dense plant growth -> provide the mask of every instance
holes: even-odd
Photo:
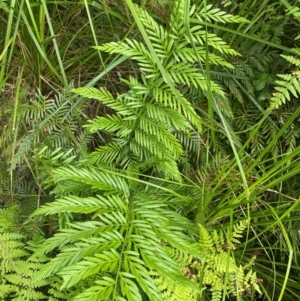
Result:
[[[300,4],[298,0],[264,1],[201,1],[195,0],[157,1],[88,1],[0,0],[0,118],[1,130],[0,147],[0,300],[109,300],[113,301],[264,300],[300,300],[299,239],[299,177],[300,131],[298,98],[300,94],[299,52]]]

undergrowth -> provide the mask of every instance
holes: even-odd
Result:
[[[198,1],[153,1],[134,4],[131,0],[121,1],[80,2],[12,0],[0,2],[0,46],[0,122],[1,126],[0,151],[0,300],[116,300],[120,301],[233,300],[299,300],[299,255],[299,105],[299,14],[298,1]]]

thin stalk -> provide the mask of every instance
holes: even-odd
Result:
[[[18,133],[19,123],[17,123],[17,115],[20,103],[20,92],[21,84],[23,76],[24,68],[25,67],[24,64],[23,64],[19,71],[15,93],[15,100],[14,111],[13,120],[12,129],[14,133],[14,137],[11,156],[11,161],[13,160],[16,148],[17,140]],[[11,187],[11,191],[13,191],[13,166],[11,163],[10,168],[10,175]]]
[[[273,208],[274,207],[269,206],[277,220],[280,227],[281,227],[282,233],[288,246],[289,256],[288,262],[286,270],[286,274],[283,282],[280,294],[278,298],[278,301],[281,301],[283,297],[284,293],[286,289],[287,284],[289,277],[291,268],[293,256],[293,248],[286,230],[282,222],[277,213]]]
[[[88,17],[89,22],[90,26],[90,27],[94,41],[94,42],[97,48],[97,46],[99,46],[95,31],[92,18],[91,17],[91,16],[87,0],[84,0],[84,3]],[[99,56],[99,58],[103,68],[105,67],[104,62],[102,56],[101,51],[99,51],[96,47]]]
[[[38,52],[47,64],[51,71],[54,76],[62,83],[66,83],[66,88],[68,85],[68,84],[63,71],[62,75],[64,77],[61,77],[56,69],[49,60],[46,54],[43,50],[33,31],[32,30],[28,20],[24,12],[22,10],[20,13],[30,35],[33,41]]]
[[[6,29],[6,31],[4,43],[5,46],[4,47],[8,49],[9,45],[11,44],[10,39],[11,41],[11,33],[13,26],[12,27],[14,16],[15,7],[16,3],[16,0],[11,0],[10,7]],[[0,91],[1,91],[5,83],[4,79],[7,66],[7,50],[1,53],[2,59],[1,57],[0,63],[1,61],[0,76]],[[15,44],[12,44],[12,48],[14,45]]]
[[[205,26],[221,30],[227,32],[237,35],[238,35],[246,39],[248,39],[273,47],[273,48],[282,50],[287,52],[288,53],[292,53],[296,52],[292,49],[273,42],[267,41],[256,36],[237,31],[217,24],[207,23],[209,22],[203,22],[197,19],[191,19],[193,23],[199,24]]]
[[[47,24],[48,24],[51,35],[53,37],[52,41],[54,46],[55,51],[57,60],[60,68],[60,72],[62,76],[62,83],[63,83],[65,87],[67,87],[69,86],[67,78],[65,72],[63,64],[60,53],[55,35],[55,33],[52,26],[51,18],[48,11],[47,4],[45,0],[41,0],[44,10],[45,15],[47,20]]]

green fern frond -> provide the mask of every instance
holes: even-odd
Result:
[[[289,7],[286,11],[288,15],[292,15],[296,18],[300,18],[300,11],[299,7],[295,6],[290,6],[292,7]]]
[[[107,105],[118,112],[119,114],[124,115],[131,115],[135,112],[130,111],[130,106],[128,106],[123,102],[119,101],[117,102],[110,92],[103,88],[98,89],[91,87],[85,87],[83,88],[78,88],[73,90],[73,93],[74,92],[88,98],[96,99]]]
[[[204,48],[202,47],[195,47],[195,50],[190,48],[184,47],[186,48],[178,48],[174,49],[173,53],[174,59],[178,62],[186,61],[192,63],[198,61],[199,57],[202,63],[206,63],[206,52]],[[219,66],[223,66],[234,69],[233,65],[228,62],[223,58],[211,52],[208,56],[209,62],[213,65]],[[196,49],[196,54],[195,52]]]
[[[170,281],[169,279],[160,277],[159,274],[152,272],[151,274],[154,279],[155,284],[157,285],[159,289],[162,293],[162,297],[164,301],[190,301],[197,300],[197,298],[198,292],[191,287],[186,286],[179,282]]]
[[[82,88],[74,91],[84,96],[98,99],[109,105],[120,114],[106,117],[100,117],[95,119],[86,126],[92,132],[102,130],[116,135],[118,139],[95,152],[93,162],[99,162],[105,159],[104,163],[109,163],[111,159],[116,159],[116,162],[123,162],[121,166],[133,166],[130,158],[143,160],[155,157],[158,159],[156,167],[161,170],[165,169],[165,175],[179,178],[178,170],[174,169],[175,165],[174,160],[178,159],[182,153],[182,147],[172,132],[171,125],[178,130],[186,131],[187,127],[190,127],[189,123],[183,118],[173,118],[179,114],[162,105],[146,104],[141,90],[144,86],[138,86],[138,82],[131,78],[127,83],[132,87],[133,91],[137,90],[137,96],[133,99],[130,92],[122,97],[124,103],[120,105],[119,100],[114,100],[110,94],[108,98],[102,97],[103,90],[99,91]],[[187,113],[189,118],[192,110],[188,103],[184,106],[180,106],[180,109]],[[137,117],[124,118],[120,117],[125,113]],[[157,116],[153,115],[159,107],[161,113]],[[124,156],[128,155],[128,159],[124,165]],[[161,164],[165,164],[163,168],[159,167]],[[175,107],[173,102],[172,107]],[[116,105],[111,104],[115,102]]]
[[[224,11],[223,11],[218,8],[216,8],[211,4],[201,9],[200,13],[198,15],[198,19],[201,21],[206,21],[210,22],[213,21],[223,23],[248,23],[250,22],[246,19],[242,17],[229,14]]]
[[[211,300],[218,301],[222,299],[224,287],[225,285],[227,293],[236,296],[241,296],[248,293],[253,289],[260,291],[256,281],[256,275],[251,270],[254,259],[246,266],[237,266],[233,257],[230,256],[225,247],[232,244],[235,239],[231,238],[231,242],[225,240],[225,236],[223,232],[218,233],[214,230],[212,235],[206,230],[204,226],[199,225],[200,235],[200,255],[188,256],[177,251],[167,248],[169,254],[180,264],[182,273],[194,283],[199,285],[199,281],[203,281],[201,285],[205,291],[206,286],[210,286]],[[155,272],[151,272],[152,277],[162,293],[163,299],[167,301],[171,300],[180,301],[197,300],[199,292],[191,286],[184,286],[179,282],[163,277]],[[240,236],[240,234],[246,226],[248,222],[241,222],[234,226],[232,237]],[[224,276],[227,272],[229,276],[228,283],[224,283]]]
[[[213,33],[208,33],[204,30],[199,30],[199,26],[195,26],[194,28],[191,28],[192,38],[194,43],[198,43],[201,45],[205,45],[206,43],[210,46],[217,50],[221,53],[224,54],[228,54],[236,56],[239,56],[240,54],[229,46],[228,44],[215,34]]]
[[[173,63],[168,66],[168,67],[170,74],[170,75],[176,84],[184,84],[188,86],[189,87],[193,86],[202,90],[208,90],[207,84],[203,75],[199,73],[199,70],[190,66],[185,63],[178,63],[174,65]],[[211,91],[223,95],[223,92],[218,85],[211,81],[210,86]]]
[[[73,265],[67,267],[62,270],[59,274],[63,275],[63,284],[61,289],[68,288],[73,286],[83,279],[97,273],[101,270],[102,271],[107,271],[112,272],[117,269],[120,258],[120,254],[113,249],[110,251],[104,251],[101,253],[96,253],[89,257],[85,257],[85,259]]]
[[[287,60],[289,62],[294,65],[298,67],[300,67],[300,59],[299,59],[296,57],[289,55],[290,56],[286,55],[280,55]]]
[[[181,179],[179,166],[188,151],[199,152],[201,126],[202,122],[192,101],[206,95],[208,90],[219,96],[217,105],[226,107],[228,99],[221,87],[212,81],[208,83],[202,67],[207,55],[215,66],[232,68],[231,64],[226,62],[225,55],[239,55],[214,33],[206,33],[204,27],[193,24],[199,11],[194,7],[189,7],[182,1],[176,1],[171,18],[171,26],[165,28],[159,25],[146,10],[134,5],[153,48],[136,40],[127,39],[119,43],[108,43],[96,48],[111,54],[121,54],[137,62],[141,72],[136,78],[121,79],[129,89],[121,95],[114,95],[105,88],[80,88],[72,91],[87,98],[97,100],[111,109],[111,113],[80,124],[82,134],[87,130],[92,133],[104,132],[107,137],[105,145],[100,147],[87,158],[79,162],[74,162],[73,144],[64,146],[57,132],[68,118],[68,102],[63,102],[63,108],[58,107],[58,102],[43,102],[45,109],[31,113],[42,115],[42,124],[36,125],[30,146],[41,142],[42,132],[47,128],[50,132],[43,136],[49,148],[35,147],[35,154],[44,164],[43,175],[49,165],[51,172],[46,181],[56,199],[40,207],[32,216],[35,220],[39,216],[58,215],[59,229],[53,236],[43,241],[31,259],[42,258],[43,268],[37,268],[33,278],[40,283],[48,283],[53,292],[53,299],[60,299],[59,288],[66,293],[62,299],[72,296],[72,300],[94,300],[129,301],[143,300],[143,293],[152,301],[195,299],[200,294],[199,285],[211,285],[214,301],[219,299],[224,285],[225,263],[229,259],[229,270],[243,278],[234,261],[223,249],[228,239],[235,244],[241,232],[241,226],[236,227],[230,237],[223,234],[212,234],[203,226],[199,235],[193,222],[181,215],[195,194],[187,197],[177,192],[189,187],[178,183]],[[228,15],[220,11],[212,11],[216,16],[209,19],[215,22],[227,22]],[[51,143],[55,146],[62,144],[60,150],[51,154]],[[190,10],[190,24],[185,24],[186,9]],[[206,47],[221,55],[206,53]],[[253,278],[252,274],[247,274],[246,284]],[[76,124],[72,123],[69,129],[74,130]],[[153,49],[159,58],[152,57]],[[235,23],[243,21],[232,17]],[[182,53],[173,49],[186,49]],[[200,235],[200,243],[194,242]],[[68,156],[62,155],[66,148]],[[173,289],[176,294],[168,294]],[[56,283],[50,285],[52,278]],[[164,178],[177,180],[172,182]]]
[[[113,53],[122,54],[134,60],[137,60],[140,67],[142,71],[148,73],[145,78],[151,78],[153,75],[158,73],[158,69],[155,65],[151,57],[150,53],[145,47],[142,43],[135,40],[126,39],[125,42],[118,42],[120,43],[114,42],[108,43],[101,46],[97,46],[96,49],[104,51],[109,53]]]
[[[220,96],[218,101],[220,110],[232,117],[228,104],[228,99],[222,89],[212,81],[208,84],[202,70],[201,62],[206,62],[207,53],[205,43],[221,54],[239,55],[236,51],[232,49],[219,37],[213,33],[207,33],[202,26],[192,25],[197,15],[203,14],[194,7],[188,7],[179,0],[172,11],[170,25],[166,29],[157,23],[146,10],[139,8],[136,4],[134,7],[147,33],[153,47],[166,73],[177,91],[167,85],[165,79],[159,76],[158,66],[148,50],[144,44],[135,40],[126,39],[118,43],[108,43],[96,48],[112,54],[121,54],[137,61],[142,73],[139,80],[130,77],[122,80],[129,88],[127,93],[113,97],[110,92],[104,89],[84,88],[75,89],[74,92],[86,97],[96,99],[114,110],[116,114],[104,117],[98,117],[85,126],[92,133],[102,131],[111,135],[110,143],[96,151],[91,157],[93,162],[109,164],[114,160],[116,168],[136,169],[135,161],[138,157],[140,161],[146,161],[153,162],[152,170],[159,173],[164,172],[165,176],[174,179],[181,179],[176,163],[182,158],[183,148],[176,137],[184,137],[187,142],[189,138],[188,132],[194,128],[201,131],[201,121],[189,101],[182,93],[184,87],[198,91],[211,91]],[[213,53],[208,53],[208,57],[213,64],[233,68],[224,58]],[[223,12],[211,10],[217,15],[215,20],[226,22],[230,18],[235,22],[243,22],[242,18],[238,19]],[[191,26],[188,33],[183,22],[187,8],[189,10]],[[157,158],[156,163],[152,158]]]
[[[125,206],[123,200],[119,197],[115,195],[103,197],[98,194],[97,198],[90,197],[83,199],[79,197],[75,196],[66,196],[63,198],[45,205],[37,210],[32,216],[39,215],[44,214],[42,215],[47,215],[60,213],[64,212],[83,213],[87,214],[97,212],[97,214],[110,212],[110,213],[117,209],[121,210],[123,207],[125,210]],[[53,208],[53,210],[50,209]]]
[[[275,88],[276,92],[274,94],[273,92],[273,97],[271,98],[270,105],[272,108],[279,108],[283,103],[284,105],[288,99],[288,102],[291,98],[291,95],[295,97],[299,97],[297,96],[300,95],[300,73],[299,71],[295,71],[291,73],[293,74],[281,74],[277,75],[284,80],[277,80],[276,82],[277,86]],[[292,64],[298,63],[299,67],[300,65],[300,60],[298,60],[294,58],[289,56],[290,60],[294,63]]]
[[[42,241],[38,239],[35,241],[30,241],[26,244],[24,243],[25,237],[20,233],[12,232],[8,225],[12,226],[13,216],[10,215],[10,222],[6,225],[1,223],[3,220],[0,218],[0,261],[1,266],[0,279],[0,296],[1,300],[22,300],[26,301],[39,300],[47,300],[46,292],[47,288],[51,282],[46,281],[44,280],[36,281],[35,278],[36,273],[42,268],[45,261],[45,257],[39,258],[37,257],[30,259],[32,251],[36,250],[36,243],[40,243]],[[0,213],[0,217],[6,212],[4,210]]]
[[[240,243],[238,239],[242,236],[241,234],[247,226],[248,221],[242,221],[238,224],[234,225],[233,231],[226,231],[226,237],[222,231],[219,235],[215,230],[211,235],[203,226],[199,225],[200,235],[200,246],[203,258],[196,262],[194,266],[197,266],[200,272],[204,274],[204,283],[212,285],[213,298],[218,301],[221,299],[223,287],[223,276],[228,272],[230,276],[227,286],[227,291],[235,296],[242,295],[245,291],[247,294],[250,287],[255,289],[260,293],[258,285],[253,285],[257,276],[250,270],[249,272],[245,271],[250,268],[253,261],[252,259],[251,264],[244,267],[236,265],[234,258],[231,257],[227,251],[227,249],[235,249],[235,245]]]
[[[206,250],[208,250],[214,252],[214,246],[213,241],[206,228],[200,225],[199,228],[200,233],[201,249]]]
[[[75,182],[78,186],[78,190],[90,185],[90,187],[96,190],[100,189],[108,193],[123,193],[129,196],[129,190],[128,186],[125,181],[121,178],[114,174],[85,168],[80,169],[75,167],[70,166],[69,168],[62,167],[55,170],[56,179],[60,181],[66,180]],[[67,183],[66,189],[68,186],[68,184]]]
[[[246,219],[245,221],[241,221],[239,224],[235,224],[234,223],[232,231],[231,229],[226,232],[226,237],[228,246],[232,249],[234,250],[236,248],[235,244],[240,244],[239,238],[243,237],[242,234],[246,228],[249,222]]]
[[[26,125],[26,129],[25,134],[21,137],[17,143],[17,150],[10,163],[13,169],[17,164],[21,164],[29,153],[35,149],[48,145],[47,155],[57,148],[63,148],[66,150],[73,148],[74,152],[78,154],[84,149],[78,146],[85,146],[81,143],[88,138],[87,134],[81,126],[86,118],[87,103],[75,96],[70,94],[69,89],[65,89],[52,99],[46,99],[42,95],[38,95],[31,102],[31,104],[22,105],[20,109],[22,113],[20,117]]]
[[[63,229],[51,238],[45,241],[36,254],[48,253],[57,248],[59,252],[57,256],[43,266],[36,276],[39,281],[43,280],[58,274],[63,278],[62,288],[71,289],[76,285],[80,287],[85,281],[89,281],[90,286],[78,293],[75,299],[86,300],[97,297],[104,299],[109,297],[113,300],[136,298],[134,300],[141,298],[140,289],[146,293],[151,300],[163,300],[160,291],[149,274],[149,270],[155,271],[166,278],[177,280],[182,276],[177,262],[165,248],[164,244],[171,246],[183,254],[187,252],[196,253],[192,240],[183,233],[183,229],[194,228],[192,223],[169,208],[165,193],[160,196],[152,197],[157,186],[156,184],[153,193],[150,185],[147,189],[135,186],[134,193],[127,194],[124,190],[122,194],[116,191],[112,194],[86,198],[77,196],[64,196],[40,208],[33,216],[64,213],[85,214],[88,220],[80,223],[72,222],[67,229]],[[99,186],[98,188],[87,179],[85,170],[81,177],[81,182],[85,182],[87,186],[78,189],[85,189],[90,186],[100,191],[106,192]],[[67,180],[65,170],[63,175],[57,174],[57,181],[61,184]],[[69,180],[73,181],[74,169],[70,168]],[[184,277],[180,280],[188,286],[189,281]],[[82,174],[82,169],[78,169],[78,174]],[[108,284],[106,276],[111,280]],[[103,182],[100,176],[99,182]]]

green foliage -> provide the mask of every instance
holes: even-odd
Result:
[[[288,102],[291,98],[291,96],[297,98],[300,94],[300,72],[297,67],[297,69],[291,72],[291,74],[278,74],[278,77],[282,80],[277,80],[276,83],[277,84],[275,88],[276,91],[271,99],[270,106],[273,108],[279,108],[283,103],[284,105],[288,99]],[[282,55],[282,57],[283,57],[293,65],[294,65],[299,68],[300,64],[300,60],[295,57],[291,56]]]
[[[14,221],[16,208],[12,207],[8,210],[0,210],[0,261],[1,265],[0,282],[0,296],[1,300],[25,300],[29,301],[34,300],[41,300],[48,299],[47,296],[40,288],[49,284],[49,282],[43,280],[39,281],[33,281],[35,273],[42,267],[45,260],[44,258],[37,258],[34,260],[27,260],[30,254],[42,240],[41,239],[27,243],[34,248],[29,249],[24,241],[26,237],[19,231],[14,230]]]
[[[257,284],[257,278],[255,273],[250,268],[254,261],[254,259],[244,267],[237,265],[234,258],[230,256],[230,252],[227,250],[234,250],[240,242],[239,240],[242,236],[241,234],[246,227],[248,223],[247,221],[234,225],[232,232],[227,231],[226,234],[222,232],[218,233],[214,230],[212,234],[209,233],[206,228],[200,225],[200,248],[203,255],[199,262],[197,262],[193,265],[200,273],[199,277],[204,274],[203,280],[205,284],[212,286],[212,299],[217,301],[221,299],[222,291],[224,287],[224,279],[226,274],[228,283],[226,286],[228,294],[232,294],[235,296],[239,296],[251,293],[252,288],[261,293],[258,285]]]
[[[204,3],[197,0],[177,1],[147,0],[141,9],[130,1],[54,1],[0,1],[0,46],[0,128],[0,206],[0,300],[143,300],[255,300],[261,290],[267,300],[295,301],[298,297],[299,261],[299,144],[300,131],[298,118],[299,74],[299,15],[298,0],[276,2],[272,1],[211,0]],[[74,90],[79,96],[70,93],[69,80],[83,87]],[[234,223],[245,219],[250,223]],[[247,234],[241,237],[246,226]]]
[[[178,301],[180,300],[185,301],[192,300],[190,301],[197,300],[197,295],[198,295],[196,290],[190,287],[188,287],[182,283],[178,281],[178,282],[173,281],[167,278],[162,277],[157,274],[152,272],[152,277],[154,277],[154,281],[155,283],[158,287],[161,292],[163,300],[166,301]],[[186,273],[187,275],[189,268],[183,267],[181,268],[182,272],[182,273]]]
[[[72,223],[65,224],[67,227],[44,242],[37,252],[48,253],[58,248],[59,253],[55,258],[45,265],[39,273],[38,279],[45,279],[57,273],[63,278],[62,289],[77,286],[84,287],[74,300],[88,300],[101,299],[120,300],[124,298],[131,300],[142,300],[140,289],[146,293],[151,300],[162,300],[158,289],[149,275],[149,270],[157,271],[161,275],[174,279],[182,279],[187,286],[189,282],[181,275],[178,265],[167,253],[164,246],[166,244],[174,247],[182,252],[197,252],[193,248],[192,241],[183,232],[194,227],[192,223],[171,209],[178,201],[176,197],[162,192],[159,188],[150,183],[146,185],[136,185],[129,182],[120,175],[112,174],[110,170],[97,171],[97,181],[91,180],[96,174],[96,170],[77,169],[75,178],[73,168],[64,169],[60,168],[54,171],[61,192],[72,191],[72,195],[61,197],[54,202],[40,208],[34,215],[65,214],[73,216]],[[94,192],[95,197],[82,197],[76,196],[87,190]],[[86,215],[86,221],[75,221],[82,214]],[[91,287],[80,285],[87,282],[91,283]]]
[[[213,33],[208,37],[196,25],[190,36],[182,29],[182,21],[186,7],[178,2],[178,9],[173,11],[169,33],[159,25],[146,11],[136,8],[165,70],[177,92],[170,88],[161,78],[155,61],[142,43],[134,40],[117,43],[113,42],[97,48],[112,53],[119,53],[136,60],[142,72],[139,80],[132,77],[123,81],[129,88],[128,92],[114,96],[107,89],[81,88],[73,90],[78,94],[99,101],[112,109],[114,113],[105,117],[99,116],[92,120],[85,126],[92,134],[101,131],[110,136],[111,142],[101,147],[90,155],[90,159],[75,166],[62,167],[52,170],[51,178],[56,184],[56,201],[47,204],[36,211],[33,216],[58,214],[61,227],[59,232],[44,242],[37,252],[43,254],[58,251],[57,255],[38,272],[38,279],[47,279],[58,274],[63,280],[61,289],[76,289],[76,300],[142,300],[142,291],[151,300],[163,300],[160,289],[150,275],[150,271],[170,281],[178,281],[185,287],[193,290],[193,295],[200,293],[195,283],[185,276],[178,261],[167,250],[171,248],[181,253],[201,258],[202,254],[190,235],[196,235],[195,227],[191,221],[179,214],[177,210],[185,205],[184,198],[168,187],[168,182],[157,183],[146,175],[149,171],[153,176],[163,173],[165,177],[182,180],[177,163],[183,155],[184,150],[177,137],[182,134],[188,140],[192,130],[201,128],[201,120],[181,91],[183,85],[204,91],[210,89],[215,93],[223,95],[222,90],[212,82],[208,86],[205,77],[192,65],[199,64],[198,56],[201,51],[193,58],[193,44],[206,42],[221,53],[236,54]],[[213,56],[217,65],[226,65],[221,57]],[[186,56],[173,50],[181,48],[187,49]],[[137,178],[145,175],[144,182]],[[198,14],[192,8],[191,14]]]
[[[273,93],[273,97],[270,100],[270,104],[271,108],[278,109],[281,105],[286,103],[287,100],[290,101],[292,97],[298,98],[300,91],[300,72],[299,74],[300,61],[298,58],[299,53],[300,53],[298,48],[293,48],[294,56],[290,55],[281,55],[284,59],[288,61],[295,69],[291,70],[291,74],[276,74],[281,79],[276,81],[275,93]],[[299,14],[299,8],[295,6],[290,6],[287,10],[287,15],[292,15],[299,20],[300,15]],[[295,40],[299,39],[295,36]],[[288,68],[291,69],[291,67]]]
[[[0,262],[1,266],[0,281],[0,296],[1,300],[10,300],[19,301],[24,300],[28,301],[47,300],[53,301],[72,300],[76,293],[76,291],[67,290],[61,291],[60,288],[62,284],[61,278],[56,276],[43,279],[38,278],[40,271],[44,269],[44,265],[49,262],[49,258],[38,251],[41,245],[45,240],[41,234],[36,231],[36,226],[30,221],[16,227],[16,224],[20,209],[16,206],[5,210],[0,209]]]
[[[63,278],[61,290],[77,287],[75,300],[86,300],[103,299],[118,300],[124,298],[128,300],[142,300],[141,290],[145,292],[151,300],[190,300],[202,292],[197,289],[200,279],[212,287],[214,301],[218,299],[224,285],[223,278],[227,270],[232,275],[238,275],[238,283],[229,277],[228,290],[229,294],[238,294],[253,288],[259,291],[254,273],[250,271],[245,274],[243,268],[236,266],[233,258],[227,263],[229,255],[223,249],[225,245],[233,250],[247,224],[240,223],[230,232],[211,235],[200,225],[200,241],[198,245],[184,233],[189,232],[196,236],[194,224],[179,214],[174,209],[184,205],[183,197],[174,193],[166,182],[162,188],[157,183],[150,181],[145,184],[128,181],[126,174],[114,174],[112,170],[96,169],[75,169],[71,167],[54,170],[53,175],[58,185],[56,192],[61,197],[37,210],[33,216],[58,214],[71,217],[72,222],[65,222],[65,228],[44,242],[36,254],[44,254],[59,250],[58,255],[45,265],[38,273],[37,279],[47,279],[58,274]],[[95,197],[79,197],[85,191],[89,191]],[[197,271],[192,278],[186,277],[192,269]],[[85,221],[81,220],[85,214]],[[78,292],[78,287],[83,290]]]
[[[206,43],[218,52],[236,55],[237,53],[213,33],[207,35],[201,26],[193,24],[193,18],[199,18],[206,13],[202,10],[197,10],[195,6],[190,8],[190,24],[185,24],[184,19],[186,7],[183,2],[177,1],[170,18],[170,24],[167,30],[160,25],[145,11],[135,6],[141,21],[165,71],[171,79],[171,84],[179,90],[175,93],[169,86],[170,83],[161,78],[158,67],[155,60],[144,44],[136,40],[126,39],[122,42],[112,42],[96,47],[102,51],[121,54],[137,61],[141,72],[139,81],[131,76],[128,80],[122,80],[130,88],[128,92],[114,97],[107,89],[83,88],[74,89],[75,92],[88,98],[97,99],[114,110],[116,114],[94,119],[86,126],[92,133],[102,131],[111,135],[111,142],[91,154],[92,163],[102,162],[107,163],[113,162],[120,168],[129,168],[141,171],[138,164],[145,161],[149,162],[147,169],[152,169],[157,172],[163,172],[167,178],[181,179],[174,160],[179,160],[184,150],[176,137],[180,136],[190,144],[189,140],[193,129],[201,129],[201,121],[184,94],[183,86],[193,87],[202,93],[209,90],[223,97],[223,91],[213,82],[208,82],[201,70],[203,62],[209,57],[210,63],[221,66],[232,67],[219,55],[212,53],[206,53]],[[230,15],[225,14],[218,10],[218,14],[212,13],[220,22],[226,22]],[[240,22],[244,19],[232,17],[232,22]],[[190,26],[191,30],[186,30],[186,26]]]
[[[200,21],[204,20],[209,22],[216,21],[214,22],[227,23],[242,23],[249,22],[249,21],[242,17],[226,13],[226,11],[222,11],[222,10],[218,8],[214,8],[212,4],[210,4],[205,7],[201,9],[200,14],[197,16]]]
[[[236,296],[249,295],[253,289],[261,294],[260,289],[257,283],[256,273],[251,270],[251,266],[254,262],[254,256],[246,266],[237,265],[235,260],[228,250],[234,250],[239,242],[238,238],[242,238],[241,234],[249,222],[245,221],[235,225],[232,234],[221,232],[219,233],[215,230],[210,234],[204,226],[199,225],[200,235],[199,245],[201,257],[181,255],[179,259],[181,266],[181,270],[184,275],[192,280],[198,286],[203,287],[203,293],[211,292],[211,301],[220,301],[222,297],[222,292],[224,289],[224,281],[226,274],[228,283],[225,283],[226,290],[228,295]],[[165,277],[161,277],[153,272],[155,282],[162,292],[163,300],[170,301],[179,301],[199,300],[198,295],[194,289],[185,286],[179,281],[173,281]],[[176,258],[178,261],[178,254],[175,253]]]
[[[15,165],[22,163],[32,150],[36,148],[42,148],[45,144],[51,152],[58,148],[62,147],[66,150],[76,147],[81,154],[84,155],[84,146],[88,144],[90,138],[85,132],[82,127],[82,124],[86,118],[87,104],[83,100],[70,95],[68,91],[64,90],[53,98],[47,99],[40,95],[35,99],[32,100],[30,105],[26,104],[20,107],[21,114],[20,119],[26,123],[26,133],[21,141],[16,153],[11,163],[13,169],[17,166]],[[7,148],[6,152],[11,151],[11,148]]]

